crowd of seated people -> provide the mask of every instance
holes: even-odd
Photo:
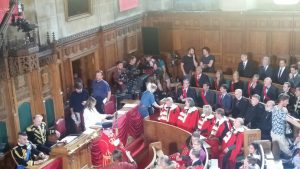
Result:
[[[124,66],[124,62],[118,62],[113,77],[113,82],[119,92],[133,93],[135,89],[141,90],[142,94],[139,110],[143,118],[146,118],[153,113],[152,106],[160,109],[159,121],[177,126],[185,130],[192,132],[198,129],[207,139],[207,143],[211,145],[211,158],[217,158],[224,157],[232,160],[239,153],[236,145],[236,141],[233,142],[235,148],[229,149],[231,143],[228,142],[232,136],[236,136],[237,130],[236,128],[244,125],[252,129],[260,129],[262,132],[262,138],[279,142],[279,146],[283,153],[290,155],[286,148],[289,144],[284,140],[286,139],[285,132],[287,122],[291,123],[296,126],[300,125],[298,119],[300,116],[300,75],[298,75],[298,69],[300,64],[288,67],[286,60],[280,58],[278,68],[273,68],[270,63],[270,57],[264,56],[260,67],[256,69],[255,64],[249,59],[248,54],[242,54],[238,69],[232,74],[232,80],[224,79],[223,71],[214,69],[215,57],[210,54],[210,49],[205,46],[202,50],[203,55],[198,61],[194,48],[190,48],[187,55],[182,57],[181,68],[184,77],[182,86],[178,87],[176,91],[172,91],[171,87],[171,81],[165,63],[161,58],[148,55],[143,57],[139,61],[135,56],[130,57],[128,64]],[[103,80],[103,72],[99,71],[96,75],[96,79],[92,82],[92,95],[97,101],[96,108],[98,112],[103,113],[102,106],[111,97],[111,90],[109,84]],[[171,96],[172,98],[167,98],[164,105],[160,105],[156,102],[163,96]],[[140,83],[137,77],[147,75],[147,86],[144,82]],[[273,82],[283,85],[282,92],[272,84]],[[213,72],[216,70],[214,79],[209,78],[206,72]],[[229,116],[238,119],[233,125],[229,121]],[[172,100],[178,103],[184,103],[185,107],[179,108]],[[240,77],[247,77],[250,81],[243,82]],[[158,100],[156,93],[163,93]],[[203,108],[203,112],[199,111],[198,106]],[[218,147],[224,144],[221,152]],[[143,90],[141,86],[146,86]],[[215,111],[214,116],[211,111]],[[234,152],[229,155],[228,152]],[[262,84],[259,80],[263,80]]]

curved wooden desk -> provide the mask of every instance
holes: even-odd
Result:
[[[186,140],[190,135],[191,137],[191,133],[180,128],[175,126],[160,122],[151,120],[144,120],[144,135],[147,146],[148,145],[153,142],[161,142],[161,148],[163,153],[167,155],[169,155],[178,152],[181,146],[185,144]],[[206,153],[206,159],[204,164],[204,168],[207,168],[208,164],[208,151],[204,145],[203,147]],[[152,146],[153,147],[148,147],[150,148],[154,147]]]
[[[181,146],[185,144],[186,140],[190,135],[191,137],[191,133],[180,128],[175,126],[151,120],[144,120],[144,134],[145,140],[147,145],[153,142],[161,141],[162,145],[162,149],[165,154],[170,154],[178,152]]]

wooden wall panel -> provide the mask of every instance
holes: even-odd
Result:
[[[105,46],[105,59],[104,57],[105,64],[105,69],[108,69],[114,66],[116,61],[117,56],[116,49],[116,44],[109,44],[111,45]]]
[[[290,32],[271,32],[271,40],[270,38],[271,44],[271,54],[278,56],[276,57],[279,58],[286,58],[289,62],[290,44],[291,46],[290,41],[291,39]]]
[[[277,62],[278,58],[285,58],[289,60],[293,57],[293,64],[297,59],[300,60],[300,12],[293,12],[289,13],[283,12],[233,12],[149,12],[147,15],[145,26],[153,26],[159,28],[167,23],[168,27],[164,26],[164,32],[159,39],[171,39],[172,43],[171,49],[181,54],[185,54],[188,47],[195,46],[199,56],[201,47],[206,46],[211,48],[211,53],[216,56],[216,62],[215,66],[224,70],[231,69],[228,73],[236,69],[237,64],[240,60],[240,54],[246,52],[253,52],[252,59],[258,63],[261,63],[261,57],[267,55],[277,55],[277,57],[272,57],[273,64]],[[170,51],[161,51],[162,53]]]

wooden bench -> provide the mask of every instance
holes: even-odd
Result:
[[[186,143],[187,138],[191,136],[191,133],[180,128],[175,126],[160,122],[151,120],[144,120],[144,134],[146,142],[148,142],[149,146],[153,142],[155,142],[160,141],[161,143],[162,144],[157,147],[161,149],[164,154],[168,155],[179,152],[179,148]],[[207,168],[208,164],[208,155],[207,144],[204,140],[203,147],[206,153],[206,159],[204,164],[204,168]]]

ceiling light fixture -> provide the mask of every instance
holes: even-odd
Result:
[[[278,5],[293,5],[298,4],[300,0],[273,0],[274,3]]]

